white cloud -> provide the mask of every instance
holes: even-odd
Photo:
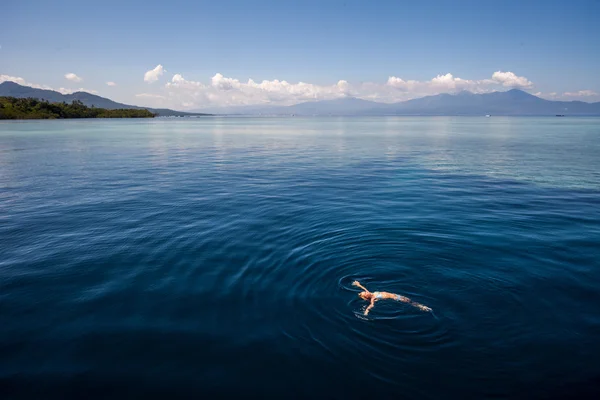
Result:
[[[85,92],[95,94],[99,93],[97,91],[83,88],[75,89],[70,89],[62,87],[57,89],[51,87],[47,85],[41,85],[33,83],[27,81],[23,78],[0,74],[0,83],[7,81],[14,82],[24,86],[27,86],[38,89],[53,90],[58,92],[62,94],[71,94],[75,92]]]
[[[507,72],[497,71],[492,74],[492,80],[500,84],[505,87],[518,88],[525,89],[529,89],[533,87],[533,83],[526,78],[518,76],[512,72]]]
[[[439,75],[428,81],[404,80],[394,76],[388,78],[387,85],[403,91],[420,93],[421,94],[435,94],[443,92],[453,92],[463,90],[468,90],[477,93],[482,93],[491,91],[490,87],[500,85],[506,87],[529,89],[533,87],[533,83],[526,78],[518,76],[514,73],[509,71],[507,72],[497,71],[492,74],[491,79],[473,80],[459,78],[454,76],[450,73],[443,75]]]
[[[34,83],[29,82],[24,79],[25,78],[0,74],[0,83],[7,81],[14,82],[24,86],[27,86],[39,89],[53,90],[52,88],[46,85],[41,85]]]
[[[489,79],[472,80],[456,77],[450,73],[438,75],[427,81],[407,80],[391,75],[385,83],[366,82],[355,84],[343,80],[331,85],[320,85],[302,82],[293,83],[283,80],[264,80],[259,82],[249,79],[245,82],[235,78],[225,76],[217,72],[207,85],[198,81],[187,80],[180,74],[175,74],[165,86],[166,95],[173,107],[189,108],[192,103],[194,107],[272,104],[277,105],[289,105],[301,102],[333,99],[351,96],[375,101],[391,103],[429,95],[466,90],[476,93],[492,92],[501,86],[530,88],[533,84],[528,80],[513,73],[497,71]]]
[[[339,80],[337,84],[337,86],[341,91],[345,93],[349,91],[350,87],[348,82],[345,80]]]
[[[159,108],[166,107],[178,108],[180,109],[184,108],[189,109],[193,107],[182,107],[181,103],[172,101],[173,99],[170,100],[167,96],[162,95],[153,93],[139,93],[135,95],[139,102],[137,105],[148,107],[155,107]]]
[[[396,89],[404,91],[408,91],[416,87],[419,83],[418,81],[413,80],[409,80],[407,81],[401,78],[393,76],[390,76],[387,81],[387,85]]]
[[[57,89],[52,89],[59,92],[62,94],[71,94],[77,92],[84,92],[93,94],[97,94],[99,93],[95,90],[85,89],[86,88],[70,89],[61,87]]]
[[[340,80],[335,83],[322,85],[303,82],[292,82],[277,79],[256,81],[252,79],[243,80],[218,73],[204,81],[187,80],[182,74],[173,74],[170,80],[150,93],[141,93],[134,96],[139,99],[157,106],[179,109],[198,109],[209,107],[248,105],[290,105],[310,101],[328,100],[349,97],[353,97],[387,103],[402,101],[420,97],[442,93],[454,93],[465,90],[477,93],[484,93],[513,88],[531,89],[534,85],[531,81],[512,72],[495,71],[490,78],[478,79],[463,79],[450,73],[440,74],[428,80],[415,80],[392,76],[382,82],[362,82],[356,83]],[[536,96],[552,100],[579,98],[588,101],[595,100],[596,93],[590,89],[563,93],[547,92],[535,92]],[[44,89],[57,90],[48,86],[31,83],[20,77],[0,75],[0,82],[9,80],[24,85]],[[160,64],[143,76],[146,82],[156,82],[166,71]],[[96,93],[96,91],[82,88],[78,89],[59,88],[58,91],[65,94],[80,91]],[[105,82],[109,86],[117,86],[113,81]]]
[[[259,83],[249,78],[247,82],[242,82],[238,79],[228,78],[217,72],[210,80],[210,84],[206,85],[201,82],[187,80],[180,74],[174,75],[169,83],[165,84],[169,97],[176,101],[174,107],[182,107],[216,105],[228,106],[235,105],[272,104],[281,105],[289,105],[304,101],[343,97],[351,93],[351,85],[346,81],[341,80],[337,84],[329,86],[323,86],[299,82],[294,84],[286,81],[274,80],[264,80]]]
[[[526,78],[518,76],[512,72],[506,72],[498,71],[493,73],[491,79],[484,79],[476,80],[464,79],[454,76],[450,73],[443,75],[439,75],[428,81],[404,80],[394,76],[388,78],[387,85],[401,91],[406,92],[406,97],[419,95],[421,96],[437,94],[447,92],[456,92],[464,90],[470,91],[476,93],[485,93],[493,91],[499,86],[525,89],[529,89],[533,87],[533,83]]]
[[[406,80],[394,76],[390,76],[386,84],[391,87],[404,92],[425,95],[437,94],[444,92],[455,92],[464,90],[468,90],[477,93],[481,93],[491,91],[488,87],[496,82],[490,79],[478,80],[468,80],[453,76],[450,72],[444,75],[438,75],[429,81]]]
[[[537,92],[532,94],[534,95],[541,98],[549,100],[557,100],[561,98],[561,94],[560,96],[557,92]]]
[[[81,82],[83,79],[75,74],[71,72],[64,75],[65,78],[71,81],[76,82]]]
[[[31,86],[31,85],[27,83],[24,79],[20,77],[16,77],[2,74],[0,74],[0,83],[5,82],[5,81],[17,83],[21,85]]]
[[[165,85],[167,88],[171,88],[192,89],[205,88],[205,85],[200,82],[190,81],[186,80],[181,74],[175,74],[172,78],[170,82]]]
[[[144,75],[144,81],[150,83],[156,82],[159,78],[159,77],[163,75],[164,71],[165,71],[162,65],[158,64],[154,69],[147,71]]]
[[[241,86],[239,80],[225,77],[221,74],[217,72],[211,79],[212,86],[220,90],[226,90],[239,89]]]
[[[161,95],[148,93],[139,93],[141,94],[136,94],[135,97],[142,98],[161,99],[166,99],[166,97]]]
[[[536,96],[549,100],[556,100],[571,101],[575,98],[580,98],[584,101],[596,101],[600,100],[600,94],[592,90],[579,90],[579,91],[559,93],[555,92],[540,92],[532,93]]]
[[[598,93],[591,90],[580,90],[576,92],[566,92],[565,91],[564,96],[569,97],[587,97],[596,96],[599,94]]]

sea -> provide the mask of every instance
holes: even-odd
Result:
[[[600,398],[600,118],[494,117],[227,117],[96,120],[19,121],[0,122],[0,399],[178,398],[447,399],[517,399]],[[370,290],[400,294],[433,309],[429,313],[399,301],[380,300],[366,317],[355,279]]]

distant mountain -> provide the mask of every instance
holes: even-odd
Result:
[[[508,91],[477,94],[465,91],[454,94],[442,94],[389,104],[348,97],[331,100],[308,102],[287,106],[258,105],[207,109],[196,112],[183,112],[166,109],[156,109],[122,104],[103,97],[84,92],[80,92],[64,95],[56,91],[39,89],[23,86],[13,82],[2,82],[0,86],[0,96],[9,96],[21,98],[31,97],[54,102],[71,102],[77,99],[87,106],[111,109],[146,109],[161,116],[192,116],[216,114],[263,115],[296,115],[300,116],[323,115],[337,115],[341,116],[352,115],[372,116],[381,115],[553,115],[600,115],[600,102],[592,103],[577,101],[551,101],[540,98],[518,89],[513,89]]]
[[[85,105],[89,107],[93,107],[109,109],[146,109],[160,116],[188,116],[209,115],[207,114],[193,113],[176,111],[168,109],[158,109],[128,105],[116,102],[106,98],[85,92],[76,92],[71,94],[65,95],[55,91],[51,90],[38,89],[20,85],[14,82],[7,81],[0,84],[0,96],[4,96],[20,98],[35,98],[52,102],[63,102],[70,103],[75,100],[79,100]]]
[[[198,111],[217,114],[246,115],[344,115],[352,115],[363,112],[366,110],[375,109],[387,106],[389,104],[375,102],[351,97],[346,97],[338,99],[300,103],[292,106],[281,106],[263,105],[224,107],[203,109]]]
[[[600,103],[587,103],[579,101],[551,101],[540,98],[518,89],[513,89],[508,91],[479,94],[464,91],[453,95],[443,94],[416,99],[389,105],[380,109],[367,111],[371,113],[378,113],[382,112],[393,115],[408,115],[412,114],[425,115],[482,115],[486,114],[497,115],[554,115],[558,114],[571,115],[600,115]]]
[[[359,113],[365,110],[376,110],[386,106],[385,104],[351,97],[346,97],[344,98],[314,102],[306,102],[287,107],[292,113],[302,115],[329,114],[333,115],[346,114],[352,114]]]
[[[210,112],[223,114],[266,115],[408,115],[552,115],[560,114],[569,115],[600,115],[600,102],[592,103],[577,101],[551,101],[540,98],[518,89],[513,89],[508,91],[477,94],[465,91],[454,94],[440,94],[391,104],[381,103],[353,98],[345,98],[325,101],[307,102],[285,107],[277,106],[256,106],[232,107],[225,109],[212,108]]]

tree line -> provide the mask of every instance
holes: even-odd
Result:
[[[107,109],[85,106],[81,101],[75,100],[71,103],[62,102],[52,103],[42,100],[31,98],[0,97],[0,119],[55,119],[78,118],[151,118],[156,115],[145,109]]]

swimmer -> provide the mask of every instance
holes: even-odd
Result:
[[[363,292],[359,293],[359,295],[363,300],[370,301],[370,305],[365,309],[364,315],[367,316],[370,311],[374,306],[376,301],[383,299],[388,299],[400,301],[411,305],[423,311],[429,312],[433,310],[426,306],[419,303],[413,301],[407,297],[387,292],[371,292],[363,286],[357,281],[355,281],[351,284],[364,290]]]

